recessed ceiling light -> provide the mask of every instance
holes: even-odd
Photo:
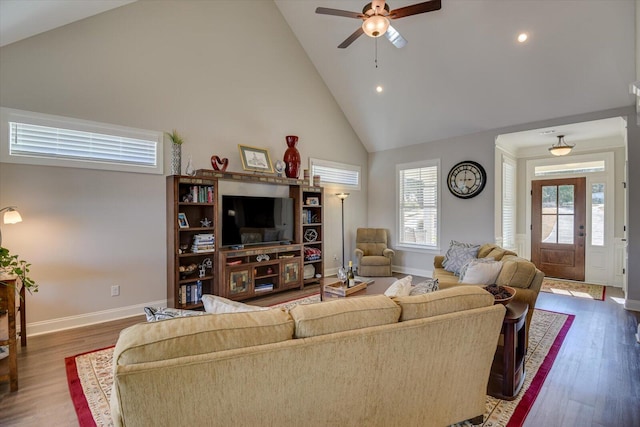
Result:
[[[528,39],[528,34],[523,32],[524,33],[520,33],[517,38],[518,42],[523,43]]]
[[[547,135],[551,134],[556,133],[556,130],[554,129],[551,129],[549,130],[540,131],[539,134],[541,135]]]
[[[376,88],[376,92],[380,93],[383,92],[383,87],[380,85],[379,84]]]

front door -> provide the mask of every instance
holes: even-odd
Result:
[[[586,178],[570,178],[566,179],[540,180],[532,181],[532,261],[546,276],[581,281],[585,280],[585,239],[586,229],[585,225],[586,211],[585,196]]]

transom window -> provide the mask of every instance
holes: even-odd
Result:
[[[152,173],[162,173],[162,133],[128,128],[106,124],[2,108],[2,149],[0,153],[0,160],[11,163],[41,164],[48,165]]]

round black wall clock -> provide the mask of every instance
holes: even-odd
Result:
[[[454,196],[465,199],[474,197],[481,193],[485,186],[487,178],[485,170],[479,163],[472,161],[462,161],[452,167],[448,175],[447,184],[450,191]]]

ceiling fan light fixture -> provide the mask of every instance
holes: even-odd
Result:
[[[572,150],[575,146],[575,144],[567,144],[564,140],[564,135],[558,135],[558,142],[548,149],[551,154],[557,156],[561,156],[568,155]]]
[[[385,34],[390,24],[388,19],[386,17],[379,15],[374,15],[363,21],[362,28],[365,34],[366,34],[370,37],[379,37]]]

